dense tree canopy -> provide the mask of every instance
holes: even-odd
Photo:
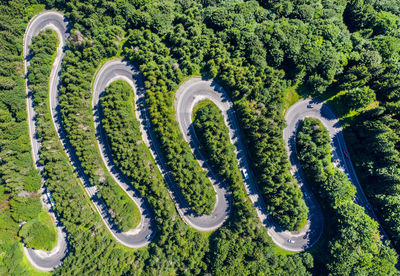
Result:
[[[68,20],[71,34],[62,67],[60,109],[67,135],[90,181],[101,188],[101,195],[115,214],[114,222],[123,230],[134,225],[134,206],[105,170],[98,152],[90,107],[91,99],[91,84],[97,69],[105,59],[120,56],[135,64],[142,72],[146,89],[146,99],[152,125],[174,179],[195,211],[208,214],[215,205],[215,195],[208,179],[194,158],[178,127],[174,105],[175,90],[185,78],[195,74],[213,78],[227,90],[234,103],[259,187],[270,214],[279,225],[290,230],[302,228],[308,212],[302,194],[291,174],[282,134],[285,108],[295,96],[314,96],[330,102],[341,118],[350,152],[366,193],[398,250],[400,239],[400,127],[399,123],[400,97],[399,59],[400,43],[400,8],[394,0],[261,0],[257,1],[131,0],[111,1],[5,0],[0,6],[0,274],[21,275],[33,272],[22,256],[20,236],[42,240],[43,226],[35,227],[43,213],[36,193],[41,185],[40,174],[33,168],[26,118],[25,94],[21,55],[23,34],[29,19],[43,8],[62,10]],[[43,84],[36,95],[36,107],[44,116],[37,119],[38,133],[42,143],[41,161],[45,168],[46,184],[53,194],[57,214],[68,232],[69,254],[55,274],[216,274],[256,275],[261,274],[289,275],[324,274],[394,274],[394,251],[380,241],[377,225],[352,199],[355,191],[345,175],[331,166],[329,141],[323,130],[304,127],[298,137],[299,157],[315,192],[323,203],[327,226],[326,238],[309,252],[286,256],[274,246],[265,228],[261,225],[243,187],[220,114],[211,107],[203,110],[197,127],[205,130],[203,149],[232,190],[233,206],[229,220],[209,236],[195,231],[180,219],[161,176],[141,138],[134,115],[132,91],[125,82],[115,82],[109,86],[101,102],[103,110],[102,124],[108,136],[115,163],[147,200],[156,219],[157,236],[148,247],[133,251],[116,243],[93,208],[62,149],[51,123],[47,102],[48,91]],[[45,69],[47,65],[32,66],[31,71]],[[24,220],[28,221],[25,227],[18,226]]]
[[[364,88],[357,87],[353,89],[352,89],[346,94],[346,98],[347,104],[350,108],[357,109],[357,110],[368,107],[375,99],[375,95],[374,91],[367,86],[362,87]]]
[[[281,134],[284,126],[281,115],[283,91],[285,84],[281,79],[283,72],[270,67],[262,68],[256,66],[244,56],[242,50],[249,45],[236,48],[235,43],[229,44],[226,33],[229,29],[221,31],[214,35],[212,30],[208,29],[196,19],[200,12],[200,6],[192,3],[191,9],[186,9],[181,21],[182,27],[178,24],[175,28],[166,34],[166,40],[167,48],[161,44],[158,36],[148,31],[134,31],[127,42],[129,47],[125,48],[127,57],[140,64],[140,68],[146,79],[145,83],[147,87],[148,101],[153,124],[163,144],[170,145],[165,149],[166,153],[176,148],[173,153],[181,152],[181,148],[186,148],[187,144],[182,139],[176,122],[173,108],[174,92],[182,78],[182,74],[192,74],[199,70],[210,76],[215,75],[222,85],[230,91],[234,100],[241,100],[238,105],[240,120],[248,135],[248,145],[252,154],[257,179],[270,213],[279,224],[286,228],[293,230],[301,228],[307,216],[307,208],[303,200],[301,192],[291,176]],[[254,1],[236,5],[258,5]],[[247,34],[248,28],[243,28],[243,35]],[[182,144],[179,148],[175,145],[178,141]],[[175,166],[179,159],[170,165]],[[174,139],[167,143],[170,136]],[[253,23],[258,24],[252,16]],[[252,10],[258,15],[257,10]],[[186,31],[183,26],[188,26]]]
[[[329,238],[328,247],[329,257],[325,257],[328,271],[333,275],[351,275],[359,273],[366,274],[379,274],[392,275],[396,273],[395,265],[398,261],[395,251],[381,241],[377,222],[372,219],[364,212],[364,208],[352,202],[357,190],[349,181],[344,173],[334,166],[331,160],[331,149],[329,133],[318,119],[306,118],[300,126],[296,137],[298,156],[302,167],[309,182],[318,196],[319,200],[323,207],[326,217],[329,218],[327,234]]]
[[[25,84],[23,77],[22,48],[22,39],[28,18],[43,7],[30,5],[29,1],[11,1],[0,3],[0,49],[1,53],[0,80],[0,212],[0,274],[22,275],[32,272],[32,268],[23,263],[23,254],[21,249],[19,236],[35,238],[34,245],[45,248],[47,247],[36,234],[22,233],[19,224],[27,220],[26,230],[33,229],[28,225],[41,221],[45,224],[50,223],[50,228],[38,234],[51,234],[54,229],[49,216],[41,218],[42,211],[46,212],[41,207],[38,191],[41,185],[41,179],[39,173],[35,170],[31,153],[28,128],[26,123]]]
[[[385,1],[365,0],[367,1],[350,1],[345,10],[346,18],[345,22],[352,33],[351,38],[354,48],[342,73],[338,78],[338,85],[340,89],[351,89],[350,97],[359,102],[354,102],[352,107],[361,108],[360,114],[351,118],[349,122],[350,127],[345,130],[349,141],[353,159],[362,183],[386,230],[390,235],[397,249],[399,248],[400,234],[400,222],[398,218],[400,213],[398,192],[400,183],[399,156],[399,106],[400,84],[398,75],[399,67],[400,34],[398,29],[399,21],[398,3],[389,0]],[[368,105],[376,96],[377,104]]]
[[[29,74],[28,73],[29,88],[32,94],[34,100],[34,104],[38,105],[45,99],[48,91],[48,85],[53,59],[58,43],[58,39],[55,33],[50,30],[42,31],[37,37],[34,37],[29,50],[30,58],[30,64],[28,68]],[[44,210],[39,214],[35,214],[34,219],[23,225],[19,233],[23,239],[23,240],[29,247],[37,249],[44,249],[50,251],[56,245],[57,235],[53,224],[48,214]],[[31,206],[21,206],[21,211],[27,212],[28,211],[32,212],[36,209]],[[39,212],[41,206],[40,202],[36,197],[36,208]],[[40,116],[44,116],[43,109],[40,108],[36,110]]]
[[[241,182],[241,175],[238,168],[238,163],[234,151],[234,147],[230,142],[228,132],[228,128],[225,126],[224,119],[221,112],[215,104],[206,102],[200,102],[197,109],[194,113],[194,119],[193,123],[196,134],[200,141],[201,145],[201,150],[205,152],[210,163],[218,174],[229,183],[234,183]]]

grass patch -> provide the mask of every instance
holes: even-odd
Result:
[[[216,231],[199,231],[202,236],[207,239],[210,239],[211,235]]]
[[[188,76],[186,76],[171,90],[174,91],[174,96],[175,94],[181,85],[185,82],[193,78],[197,78],[208,79],[202,75],[201,74],[200,72],[195,72],[197,73],[194,73]]]
[[[283,114],[287,113],[286,112],[290,107],[291,106],[301,99],[303,97],[297,92],[298,86],[298,84],[288,88],[284,93],[284,98],[285,102],[284,105],[284,109]]]
[[[34,16],[38,14],[44,10],[45,10],[45,5],[43,4],[33,4],[26,8],[26,18],[25,16],[26,21]]]
[[[339,119],[343,128],[350,127],[352,120],[362,112],[373,108],[378,106],[380,102],[375,101],[367,107],[363,109],[359,110],[355,110],[347,108],[345,96],[348,91],[346,90],[340,90],[337,88],[328,88],[324,93],[320,95],[316,95],[309,91],[304,84],[300,84],[289,88],[288,89],[285,95],[285,113],[289,107],[297,101],[303,98],[311,97],[322,101],[326,103],[331,107],[335,114]]]
[[[305,218],[300,224],[300,226],[294,231],[299,231],[300,230],[304,227],[306,226],[308,218]]]
[[[136,228],[139,224],[141,220],[141,215],[139,209],[136,204],[137,203],[134,203],[135,207],[133,212],[132,225],[133,223],[132,228],[132,229]]]
[[[325,102],[326,101],[334,96],[340,92],[341,91],[337,88],[329,88],[322,94],[316,94],[309,90],[304,83],[299,83],[296,88],[296,92],[300,95],[301,98],[312,98],[320,100]]]
[[[50,216],[46,211],[47,210],[42,209],[37,218],[29,221],[22,226],[19,234],[23,239],[24,243],[26,243],[27,247],[49,251],[55,247],[57,243],[57,233],[53,222]]]
[[[277,255],[287,256],[288,255],[294,255],[299,253],[301,252],[295,252],[286,250],[278,246],[274,243],[273,244],[273,252]]]
[[[39,222],[40,222],[45,225],[54,233],[55,237],[55,238],[52,242],[52,247],[50,248],[54,248],[56,246],[57,242],[57,232],[55,229],[55,223],[50,215],[46,210],[42,209],[42,210],[39,214],[38,218]]]
[[[346,99],[345,95],[346,95],[348,91],[344,90],[345,91],[341,91],[327,99],[325,101],[333,110],[336,115],[339,119],[343,128],[346,128],[350,126],[354,118],[364,111],[366,111],[374,108],[378,106],[380,102],[376,101],[372,102],[370,105],[363,109],[358,110],[350,109],[347,107],[346,103]]]

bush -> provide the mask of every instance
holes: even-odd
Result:
[[[57,239],[56,233],[53,228],[46,225],[38,221],[34,220],[23,225],[19,233],[27,247],[35,249],[42,249],[48,251],[52,250]]]
[[[376,96],[373,90],[367,86],[365,86],[361,88],[359,87],[355,88],[348,91],[345,97],[346,97],[346,103],[348,107],[353,109],[358,110],[368,107],[376,98]]]

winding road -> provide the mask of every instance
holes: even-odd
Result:
[[[40,156],[39,153],[41,145],[36,134],[35,116],[36,116],[33,104],[32,94],[28,88],[29,45],[32,43],[32,38],[38,34],[41,30],[48,29],[54,30],[57,34],[59,40],[59,44],[50,77],[49,86],[52,89],[56,89],[59,81],[57,75],[61,68],[61,62],[64,55],[64,48],[67,37],[67,25],[62,14],[50,11],[37,15],[31,19],[25,32],[23,43],[23,50],[25,75],[27,112],[28,118],[29,132],[32,149],[32,153],[35,166],[41,173],[44,169],[39,163]],[[66,255],[68,250],[67,239],[67,235],[64,228],[59,221],[53,209],[46,202],[48,201],[45,190],[45,182],[42,178],[42,186],[40,190],[42,192],[41,201],[43,206],[49,213],[57,226],[57,244],[55,248],[49,252],[41,250],[35,250],[27,247],[23,244],[24,252],[27,258],[32,264],[36,268],[43,271],[50,271],[62,264],[62,261]]]
[[[300,230],[296,232],[285,231],[276,225],[266,211],[266,207],[258,188],[250,166],[248,155],[245,147],[242,142],[243,141],[238,122],[232,102],[224,89],[215,82],[211,80],[204,80],[200,78],[192,78],[181,85],[175,96],[175,105],[178,123],[186,141],[189,143],[195,156],[202,166],[214,175],[211,171],[209,165],[198,149],[200,144],[197,138],[193,127],[191,114],[196,104],[203,100],[211,100],[221,110],[224,117],[225,123],[229,130],[229,135],[231,142],[234,146],[240,170],[247,170],[249,175],[248,179],[243,179],[244,186],[249,197],[256,209],[258,217],[264,226],[268,228],[268,233],[276,244],[280,247],[290,251],[298,252],[309,248],[317,242],[323,231],[323,216],[319,207],[313,197],[306,197],[306,203],[310,211],[308,220],[305,226]],[[228,188],[222,181],[217,181],[218,185],[214,184],[218,195]]]
[[[52,122],[62,144],[63,148],[88,195],[109,231],[116,240],[127,247],[134,248],[139,248],[147,245],[150,243],[155,227],[151,222],[150,213],[146,207],[144,201],[129,186],[128,188],[122,180],[117,182],[137,204],[141,212],[141,221],[136,228],[123,233],[111,222],[111,217],[109,212],[103,201],[97,195],[98,191],[97,187],[91,184],[87,176],[84,172],[73,149],[68,140],[61,123],[61,116],[58,106],[58,89],[60,82],[60,77],[61,65],[64,54],[65,42],[69,35],[67,23],[64,18],[63,14],[53,11],[45,11],[32,18],[26,30],[24,37],[23,49],[24,57],[24,65],[26,76],[27,109],[29,129],[33,158],[38,169],[43,171],[43,168],[37,166],[40,156],[40,143],[36,135],[35,118],[35,113],[32,98],[32,93],[28,90],[27,70],[29,63],[29,46],[32,42],[32,38],[38,34],[41,30],[50,29],[55,31],[59,39],[59,44],[50,77],[49,82],[49,98]],[[64,229],[53,212],[53,217],[57,225],[58,233],[58,242],[56,247],[52,251],[48,252],[41,250],[35,250],[24,246],[24,252],[27,258],[32,264],[36,268],[43,271],[50,271],[61,265],[67,253],[67,235]],[[114,172],[109,163],[106,159],[103,159],[111,171]],[[149,234],[151,238],[146,238]],[[51,215],[52,210],[49,210]],[[111,175],[115,177],[114,173]]]
[[[292,172],[297,180],[306,199],[309,198],[317,205],[315,198],[308,185],[304,185],[305,181],[305,177],[297,157],[296,146],[296,133],[301,121],[308,117],[314,118],[320,120],[327,129],[332,141],[332,160],[335,166],[345,173],[350,181],[356,188],[356,194],[354,202],[363,207],[368,215],[379,223],[380,231],[384,239],[389,240],[389,238],[382,227],[376,215],[371,207],[363,190],[360,184],[348,152],[340,123],[338,119],[332,110],[327,104],[315,99],[305,99],[299,101],[289,108],[285,117],[287,124],[283,134],[292,167]],[[347,159],[343,152],[347,151]]]
[[[171,196],[180,215],[187,224],[200,231],[211,231],[220,227],[229,217],[231,206],[231,197],[228,187],[212,170],[207,161],[199,150],[199,143],[194,130],[191,116],[194,106],[200,101],[207,99],[213,101],[222,111],[225,122],[229,129],[229,137],[235,149],[240,170],[248,170],[249,178],[243,180],[246,191],[256,210],[258,217],[275,243],[286,250],[297,252],[305,250],[314,245],[322,235],[324,224],[324,218],[320,207],[314,195],[305,183],[305,179],[296,156],[295,139],[297,128],[301,120],[307,117],[317,118],[326,126],[332,138],[334,148],[333,155],[334,162],[348,174],[352,182],[357,188],[357,202],[365,207],[369,215],[376,219],[361,188],[350,159],[344,157],[343,153],[346,147],[339,122],[326,104],[312,100],[303,100],[292,106],[286,113],[287,126],[283,134],[292,167],[292,172],[299,184],[309,210],[308,222],[300,231],[292,232],[279,228],[268,214],[251,169],[247,152],[242,142],[242,136],[233,105],[224,89],[213,81],[194,77],[181,85],[175,95],[175,104],[177,120],[185,140],[190,144],[192,151],[202,168],[206,170],[216,193],[216,205],[211,215],[196,215],[188,205],[174,181],[164,159],[159,143],[153,132],[145,100],[145,90],[141,74],[135,67],[120,59],[108,61],[99,69],[93,83],[92,107],[97,141],[101,157],[108,171],[118,184],[138,206],[141,214],[141,220],[137,228],[122,233],[112,223],[105,203],[97,196],[98,188],[90,183],[79,162],[61,124],[61,115],[58,108],[58,99],[61,65],[64,54],[65,42],[69,35],[67,25],[62,14],[54,11],[45,11],[34,17],[27,27],[24,38],[24,64],[26,73],[29,63],[28,50],[34,36],[42,30],[50,28],[56,32],[60,41],[50,77],[49,94],[52,121],[65,151],[87,193],[106,226],[117,241],[130,248],[139,248],[147,245],[155,235],[156,227],[152,213],[146,201],[130,184],[113,162],[107,138],[101,126],[101,109],[99,101],[107,86],[113,81],[124,80],[135,90],[135,114],[140,123],[140,128],[143,140],[148,147],[158,167],[164,178]],[[60,265],[67,252],[67,235],[53,212],[58,231],[58,244],[50,253],[24,247],[24,251],[30,262],[38,269],[49,271]],[[36,136],[35,115],[31,94],[26,84],[28,118],[33,157],[36,165],[39,159],[40,144]],[[44,169],[38,166],[39,171]]]
[[[103,85],[104,89],[111,81],[120,79],[127,81],[131,86],[135,92],[135,109],[136,117],[140,123],[140,129],[144,143],[149,149],[155,161],[157,166],[162,174],[167,185],[170,194],[180,215],[188,225],[200,231],[213,231],[220,227],[225,221],[229,215],[231,204],[231,197],[229,191],[221,182],[217,181],[214,175],[209,175],[217,195],[216,204],[213,211],[210,215],[198,215],[194,213],[183,196],[179,188],[175,183],[168,167],[162,153],[161,147],[151,127],[150,118],[146,105],[145,98],[146,93],[140,72],[134,67],[121,60],[113,60],[106,63],[101,69],[108,72]]]

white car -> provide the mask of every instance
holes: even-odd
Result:
[[[294,240],[288,239],[288,242],[292,244],[296,243],[295,242]]]
[[[246,180],[250,179],[249,178],[249,177],[248,173],[246,169],[242,169],[244,170],[241,170],[243,178]]]
[[[149,240],[151,236],[151,234],[148,234],[148,236],[147,234],[145,238]]]

